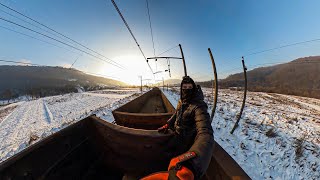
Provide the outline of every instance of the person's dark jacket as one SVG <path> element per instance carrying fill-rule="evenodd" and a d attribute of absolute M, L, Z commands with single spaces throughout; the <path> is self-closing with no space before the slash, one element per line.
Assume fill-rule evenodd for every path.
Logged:
<path fill-rule="evenodd" d="M 177 109 L 175 114 L 168 122 L 169 127 L 176 133 L 176 136 L 178 136 L 183 140 L 183 144 L 188 146 L 185 152 L 188 151 L 194 151 L 197 155 L 197 157 L 188 161 L 186 165 L 188 167 L 193 171 L 195 175 L 195 179 L 199 179 L 203 176 L 207 169 L 211 160 L 213 149 L 214 142 L 212 126 L 211 125 L 209 115 L 207 111 L 207 105 L 204 101 L 203 94 L 201 89 L 198 85 L 196 92 L 194 96 L 188 103 L 184 103 L 180 100 L 177 106 Z"/>

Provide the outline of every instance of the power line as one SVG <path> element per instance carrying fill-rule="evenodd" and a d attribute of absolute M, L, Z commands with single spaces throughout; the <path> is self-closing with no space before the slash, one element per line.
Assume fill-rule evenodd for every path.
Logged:
<path fill-rule="evenodd" d="M 83 55 L 79 55 L 76 59 L 72 64 L 69 69 L 71 69 L 78 60 L 80 57 L 81 56 Z"/>
<path fill-rule="evenodd" d="M 37 28 L 42 30 L 58 38 L 62 39 L 61 37 L 56 34 L 51 32 L 48 30 L 41 28 L 41 27 L 27 21 L 19 17 L 5 11 L 1 9 L 0 8 L 0 12 L 1 10 L 2 12 L 7 14 L 26 23 Z"/>
<path fill-rule="evenodd" d="M 26 15 L 25 15 L 22 13 L 0 2 L 0 5 L 26 18 L 44 27 L 45 27 L 50 30 L 54 32 L 71 41 L 90 51 L 95 53 L 105 58 L 123 68 L 125 68 L 122 65 L 117 63 L 109 58 L 108 58 L 105 56 L 101 54 L 96 51 L 92 50 L 93 49 L 86 47 L 88 46 L 85 46 L 80 43 L 57 31 L 51 28 L 36 20 Z"/>
<path fill-rule="evenodd" d="M 75 52 L 63 47 L 57 45 L 41 39 L 35 37 L 21 32 L 15 30 L 2 26 L 0 26 L 0 28 L 2 28 L 16 33 L 22 35 L 26 36 L 39 41 L 49 44 L 54 46 L 68 51 L 76 54 L 80 54 L 76 52 Z"/>
<path fill-rule="evenodd" d="M 159 56 L 169 51 L 170 51 L 175 48 L 179 46 L 177 45 L 175 46 L 170 48 L 159 54 L 156 56 Z"/>
<path fill-rule="evenodd" d="M 286 63 L 282 62 L 266 63 L 259 64 L 248 66 L 247 67 L 253 68 L 261 66 L 267 67 L 264 65 L 271 65 L 269 66 L 276 65 L 283 65 L 296 64 L 294 65 L 298 64 L 296 65 L 307 64 L 319 64 L 320 66 L 320 60 L 319 62 L 313 61 L 308 61 L 304 62 L 288 62 Z"/>
<path fill-rule="evenodd" d="M 149 25 L 151 33 L 152 44 L 153 46 L 154 56 L 156 56 L 154 42 L 153 33 L 151 20 L 149 8 L 148 0 L 146 0 L 147 9 L 149 21 Z M 156 58 L 155 63 L 156 68 L 155 68 L 157 72 L 158 67 L 157 69 L 157 60 Z"/>
<path fill-rule="evenodd" d="M 121 81 L 119 78 L 111 76 L 107 76 L 102 74 L 97 73 L 93 73 L 81 70 L 80 71 L 87 74 L 101 77 L 105 78 L 109 78 L 118 79 L 116 80 Z"/>
<path fill-rule="evenodd" d="M 154 43 L 153 33 L 151 19 L 149 9 L 148 0 L 146 0 L 146 3 L 148 12 L 149 22 L 151 34 L 152 41 L 154 53 L 154 56 L 156 56 L 155 48 Z"/>
<path fill-rule="evenodd" d="M 320 65 L 320 60 L 319 62 L 311 61 L 307 61 L 305 62 L 279 62 L 269 63 L 265 63 L 253 65 L 248 65 L 247 68 L 258 68 L 260 67 L 258 66 L 263 66 L 259 68 L 267 67 L 267 66 L 264 65 L 284 65 L 293 64 L 297 65 L 306 64 L 316 64 Z M 227 71 L 225 71 L 219 72 L 222 74 L 230 73 L 235 70 L 242 70 L 243 68 L 238 67 L 240 68 L 231 69 Z M 240 73 L 242 73 L 241 71 Z"/>
<path fill-rule="evenodd" d="M 43 40 L 27 34 L 11 29 L 3 26 L 0 26 L 0 28 L 2 28 L 13 32 L 18 34 L 26 36 L 31 38 L 42 42 L 56 47 L 60 48 L 65 50 L 76 54 L 80 56 L 81 56 L 83 55 L 79 53 L 63 47 L 61 46 L 59 46 L 53 43 Z M 88 57 L 91 59 L 98 62 L 98 60 L 93 58 Z"/>
<path fill-rule="evenodd" d="M 259 51 L 247 54 L 248 55 L 246 55 L 242 57 L 246 57 L 254 55 L 263 53 L 276 50 L 279 49 L 285 48 L 287 47 L 294 46 L 307 43 L 318 41 L 320 41 L 320 39 L 318 38 L 314 39 L 313 39 L 305 41 L 298 42 L 290 44 L 287 44 L 285 45 L 272 48 Z"/>
<path fill-rule="evenodd" d="M 3 18 L 1 17 L 0 16 L 0 20 L 2 20 L 15 25 L 23 28 L 33 32 L 41 35 L 48 38 L 58 42 L 65 45 L 82 52 L 88 55 L 92 56 L 105 62 L 115 66 L 119 68 L 124 69 L 124 68 L 116 64 L 114 64 L 111 62 L 105 60 L 99 57 L 88 52 L 78 48 L 74 46 L 64 42 L 52 37 L 42 33 L 29 28 L 14 22 Z"/>
<path fill-rule="evenodd" d="M 148 61 L 140 46 L 135 37 L 129 26 L 123 16 L 121 12 L 116 4 L 114 0 L 111 0 L 114 6 L 121 18 L 127 28 L 135 42 L 144 58 L 146 61 L 153 75 L 153 73 L 154 73 L 149 63 L 148 62 Z"/>
<path fill-rule="evenodd" d="M 316 39 L 315 39 L 304 41 L 294 43 L 281 46 L 268 49 L 264 50 L 251 53 L 244 56 L 244 57 L 253 55 L 263 53 L 270 51 L 271 51 L 283 48 L 297 45 L 302 44 L 308 43 L 316 41 L 320 41 L 320 39 L 318 38 Z"/>

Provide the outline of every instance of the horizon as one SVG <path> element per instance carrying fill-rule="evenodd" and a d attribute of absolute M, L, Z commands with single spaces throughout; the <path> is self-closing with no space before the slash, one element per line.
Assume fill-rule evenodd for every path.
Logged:
<path fill-rule="evenodd" d="M 250 0 L 238 2 L 238 1 L 229 0 L 223 2 L 213 1 L 189 2 L 181 1 L 148 1 L 152 26 L 155 50 L 153 47 L 146 5 L 146 1 L 116 1 L 117 5 L 132 30 L 146 57 L 151 57 L 167 50 L 172 49 L 162 55 L 167 56 L 180 56 L 178 44 L 182 45 L 186 61 L 188 74 L 197 81 L 211 80 L 212 74 L 212 68 L 207 48 L 211 48 L 216 62 L 219 79 L 242 71 L 241 56 L 245 56 L 246 65 L 249 69 L 259 64 L 284 63 L 302 57 L 319 55 L 319 47 L 320 27 L 316 19 L 320 14 L 317 8 L 320 4 L 317 0 L 306 3 L 295 1 L 269 1 L 255 2 Z M 0 44 L 1 59 L 54 66 L 73 67 L 82 71 L 121 79 L 125 83 L 136 85 L 140 84 L 139 76 L 143 75 L 143 79 L 153 79 L 153 75 L 130 34 L 110 1 L 97 1 L 93 2 L 73 0 L 69 1 L 22 1 L 4 0 L 0 2 L 89 47 L 124 67 L 123 69 L 114 66 L 47 38 L 26 30 L 4 21 L 0 21 L 0 37 L 5 43 Z M 182 61 L 170 60 L 172 77 L 163 71 L 167 69 L 167 60 L 149 60 L 153 72 L 161 71 L 154 79 L 180 79 L 183 75 Z M 9 10 L 3 6 L 0 6 L 0 17 L 12 21 L 50 36 L 47 29 L 45 31 L 25 22 L 35 23 Z M 78 48 L 83 48 L 60 36 L 60 39 L 73 45 Z M 0 65 L 6 64 L 1 61 Z"/>
<path fill-rule="evenodd" d="M 18 66 L 37 67 L 53 67 L 66 69 L 79 71 L 85 74 L 93 76 L 100 77 L 117 81 L 119 81 L 126 84 L 128 86 L 139 86 L 142 84 L 131 84 L 124 81 L 116 77 L 112 77 L 105 75 L 101 74 L 97 74 L 89 72 L 81 71 L 83 70 L 72 67 L 58 66 L 60 65 L 55 66 L 39 65 L 29 64 L 29 62 L 20 62 L 24 64 L 14 63 L 2 65 L 0 63 L 0 66 Z M 320 55 L 318 56 L 311 56 L 299 57 L 295 59 L 289 61 L 283 62 L 277 62 L 269 64 L 269 63 L 253 67 L 249 70 L 246 71 L 248 72 L 256 69 L 270 67 L 288 63 L 301 59 L 313 57 L 320 57 Z M 160 83 L 161 84 L 162 84 L 162 80 L 159 79 L 154 82 L 150 79 L 144 79 L 148 81 L 144 84 L 143 82 L 143 86 L 149 84 L 156 85 Z M 223 78 L 218 78 L 218 80 L 224 80 L 228 78 L 230 76 L 241 73 L 244 71 L 240 72 L 232 73 L 227 76 Z M 196 82 L 203 82 L 212 81 L 213 79 L 212 77 L 211 79 L 197 80 L 194 81 Z M 182 80 L 182 76 L 181 78 L 176 78 L 164 79 L 164 81 L 177 80 Z M 151 81 L 152 81 L 154 83 L 148 83 Z"/>

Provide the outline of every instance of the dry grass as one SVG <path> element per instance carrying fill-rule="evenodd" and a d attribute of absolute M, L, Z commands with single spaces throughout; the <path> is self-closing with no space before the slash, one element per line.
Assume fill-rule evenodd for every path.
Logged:
<path fill-rule="evenodd" d="M 267 137 L 273 138 L 279 135 L 276 133 L 274 128 L 269 129 L 265 134 Z"/>
<path fill-rule="evenodd" d="M 293 143 L 293 144 L 295 148 L 296 161 L 300 159 L 301 158 L 303 154 L 304 148 L 303 146 L 305 141 L 306 141 L 306 137 L 307 137 L 305 133 L 304 135 L 303 135 L 299 138 L 296 139 Z"/>
<path fill-rule="evenodd" d="M 16 105 L 14 106 L 9 107 L 1 109 L 0 110 L 0 123 L 2 120 L 3 119 L 18 106 Z"/>

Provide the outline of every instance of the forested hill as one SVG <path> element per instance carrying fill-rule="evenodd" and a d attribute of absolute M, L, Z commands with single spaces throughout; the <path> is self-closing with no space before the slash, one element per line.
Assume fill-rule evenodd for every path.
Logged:
<path fill-rule="evenodd" d="M 248 82 L 248 89 L 252 91 L 272 92 L 293 95 L 304 96 L 309 97 L 320 98 L 320 56 L 311 56 L 297 59 L 287 63 L 266 67 L 257 68 L 247 72 Z M 219 81 L 219 83 L 222 88 L 233 87 L 244 87 L 244 82 L 243 73 L 239 73 L 231 75 L 225 79 Z"/>
<path fill-rule="evenodd" d="M 106 87 L 125 86 L 126 84 L 122 82 L 111 79 L 89 75 L 75 69 L 71 69 L 59 67 L 37 66 L 0 66 L 0 99 L 6 99 L 6 97 L 13 96 L 27 95 L 40 96 L 54 95 L 59 94 L 71 92 L 77 92 L 78 89 L 91 90 Z"/>

